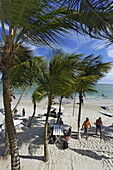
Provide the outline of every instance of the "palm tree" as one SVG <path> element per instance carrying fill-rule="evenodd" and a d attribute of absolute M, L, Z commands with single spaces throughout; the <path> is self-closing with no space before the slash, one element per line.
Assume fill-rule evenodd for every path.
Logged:
<path fill-rule="evenodd" d="M 78 120 L 78 138 L 80 138 L 80 123 L 81 113 L 81 109 L 83 97 L 85 93 L 86 92 L 93 93 L 91 92 L 96 92 L 96 90 L 94 90 L 94 86 L 98 80 L 104 76 L 105 76 L 105 73 L 107 73 L 111 67 L 111 62 L 103 63 L 101 60 L 101 56 L 93 57 L 93 55 L 90 55 L 86 57 L 79 63 L 80 65 L 79 70 L 76 76 L 75 77 L 75 91 L 79 93 L 79 103 Z"/>
<path fill-rule="evenodd" d="M 33 108 L 34 106 L 34 110 L 31 118 L 28 124 L 28 127 L 30 127 L 33 119 L 35 115 L 36 109 L 36 102 L 38 102 L 42 100 L 47 94 L 39 90 L 41 89 L 37 88 L 36 88 L 33 93 L 32 96 L 33 106 L 34 104 Z"/>
<path fill-rule="evenodd" d="M 55 55 L 53 51 L 53 57 L 48 64 L 47 69 L 43 74 L 42 77 L 37 76 L 37 86 L 38 84 L 37 92 L 44 92 L 41 94 L 49 96 L 48 97 L 48 103 L 46 119 L 45 125 L 44 142 L 44 160 L 45 162 L 49 160 L 49 155 L 47 143 L 48 122 L 48 121 L 52 103 L 55 96 L 61 96 L 61 98 L 65 96 L 70 93 L 71 90 L 74 83 L 73 82 L 73 77 L 71 73 L 73 67 L 74 69 L 77 64 L 77 60 L 78 62 L 79 55 L 69 54 L 71 55 L 67 54 L 67 55 L 62 53 L 56 52 Z"/>
<path fill-rule="evenodd" d="M 18 51 L 17 52 L 17 57 L 14 66 L 11 68 L 10 73 L 10 90 L 12 95 L 15 88 L 18 89 L 22 88 L 21 89 L 21 90 L 24 89 L 17 103 L 13 109 L 12 112 L 16 109 L 21 99 L 24 94 L 33 83 L 34 85 L 34 79 L 35 75 L 41 74 L 41 70 L 44 69 L 45 65 L 43 60 L 42 57 L 33 57 L 33 52 L 27 48 L 23 47 L 20 47 L 22 48 Z M 5 145 L 3 153 L 3 157 L 7 157 L 7 156 L 9 153 L 9 142 L 8 138 L 7 131 L 5 131 Z M 20 56 L 19 54 L 20 52 Z"/>

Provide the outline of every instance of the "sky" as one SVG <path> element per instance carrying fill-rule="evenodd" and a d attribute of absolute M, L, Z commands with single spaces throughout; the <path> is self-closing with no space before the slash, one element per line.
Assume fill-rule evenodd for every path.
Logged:
<path fill-rule="evenodd" d="M 71 35 L 67 35 L 69 36 L 62 39 L 63 41 L 58 45 L 53 44 L 53 48 L 59 48 L 63 50 L 64 52 L 69 53 L 74 53 L 72 52 L 79 54 L 84 54 L 84 57 L 89 56 L 87 55 L 93 54 L 94 56 L 95 57 L 99 55 L 103 56 L 102 57 L 102 61 L 105 62 L 109 62 L 113 61 L 113 44 L 109 45 L 108 41 L 104 40 L 101 40 L 93 39 L 89 37 L 85 37 L 81 35 L 77 36 L 76 32 L 70 31 L 71 33 Z M 50 49 L 46 47 L 35 47 L 30 45 L 30 48 L 34 51 L 35 55 L 42 56 L 48 56 L 49 53 L 51 49 Z M 113 84 L 113 67 L 106 75 L 107 76 L 103 77 L 99 82 L 98 80 L 98 84 Z"/>
<path fill-rule="evenodd" d="M 101 55 L 103 60 L 103 62 L 113 62 L 113 44 L 109 45 L 109 43 L 105 40 L 98 40 L 93 38 L 87 37 L 89 36 L 77 35 L 75 31 L 70 31 L 70 34 L 66 35 L 66 37 L 62 37 L 62 42 L 59 42 L 59 45 L 52 44 L 52 47 L 55 49 L 62 49 L 64 52 L 69 53 L 74 53 L 72 52 L 79 54 L 84 54 L 84 57 L 89 56 L 87 55 L 93 54 L 94 56 L 95 57 L 99 55 Z M 37 56 L 43 56 L 47 57 L 52 49 L 45 47 L 41 46 L 37 46 L 27 45 L 31 49 L 34 51 L 34 55 Z M 105 77 L 98 81 L 98 84 L 113 84 L 113 66 L 112 69 L 107 73 Z M 6 30 L 8 30 L 8 28 L 6 25 Z"/>

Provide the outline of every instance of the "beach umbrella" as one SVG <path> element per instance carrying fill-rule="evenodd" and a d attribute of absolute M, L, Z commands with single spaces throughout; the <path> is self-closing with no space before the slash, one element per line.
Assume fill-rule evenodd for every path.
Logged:
<path fill-rule="evenodd" d="M 59 106 L 53 105 L 52 104 L 51 109 L 54 109 L 59 110 Z M 62 112 L 64 109 L 64 107 L 62 105 L 61 108 Z"/>

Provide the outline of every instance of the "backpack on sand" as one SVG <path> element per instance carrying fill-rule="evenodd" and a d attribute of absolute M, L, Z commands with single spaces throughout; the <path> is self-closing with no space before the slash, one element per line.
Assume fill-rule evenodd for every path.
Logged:
<path fill-rule="evenodd" d="M 69 148 L 68 147 L 68 142 L 67 141 L 63 141 L 63 149 Z"/>

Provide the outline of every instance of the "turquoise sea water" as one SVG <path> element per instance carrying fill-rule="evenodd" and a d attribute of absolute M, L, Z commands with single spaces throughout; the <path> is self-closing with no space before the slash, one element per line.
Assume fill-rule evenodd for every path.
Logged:
<path fill-rule="evenodd" d="M 111 84 L 97 84 L 95 87 L 95 89 L 99 92 L 97 93 L 86 93 L 86 98 L 89 99 L 89 98 L 92 99 L 90 98 L 95 99 L 108 99 L 113 100 L 113 85 Z M 31 97 L 32 94 L 35 88 L 36 87 L 31 87 L 33 88 L 28 89 L 24 96 L 25 97 Z M 20 96 L 23 90 L 22 89 L 20 90 L 16 90 L 16 88 L 13 92 L 13 93 L 16 97 Z M 0 97 L 2 97 L 2 84 L 0 81 Z M 77 94 L 76 96 L 78 96 Z"/>
<path fill-rule="evenodd" d="M 86 93 L 86 97 L 89 98 L 93 98 L 108 99 L 112 99 L 113 101 L 113 84 L 98 84 L 95 86 L 95 90 L 97 90 L 97 93 L 90 93 L 92 94 Z"/>

